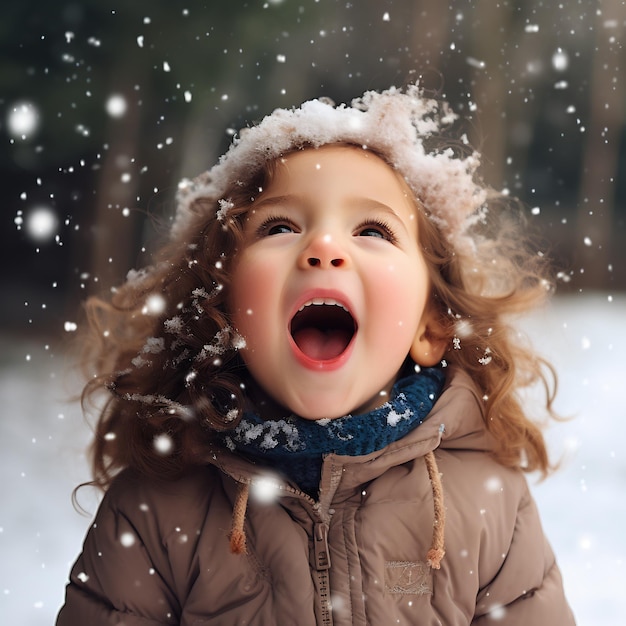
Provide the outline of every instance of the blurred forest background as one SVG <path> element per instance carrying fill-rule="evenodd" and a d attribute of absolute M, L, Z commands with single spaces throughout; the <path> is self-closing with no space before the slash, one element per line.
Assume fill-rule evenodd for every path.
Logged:
<path fill-rule="evenodd" d="M 3 205 L 1 216 L 2 328 L 17 332 L 61 334 L 74 328 L 79 299 L 122 281 L 129 269 L 149 263 L 149 248 L 166 235 L 167 220 L 173 211 L 177 181 L 207 169 L 226 148 L 235 130 L 275 109 L 322 95 L 343 103 L 371 88 L 380 89 L 421 78 L 426 88 L 439 90 L 468 121 L 468 136 L 483 151 L 485 179 L 498 189 L 507 189 L 527 204 L 530 223 L 537 227 L 562 271 L 560 291 L 626 289 L 626 48 L 626 6 L 622 0 L 448 0 L 238 0 L 180 3 L 173 0 L 101 0 L 61 1 L 28 0 L 4 4 L 0 29 L 0 165 Z"/>
<path fill-rule="evenodd" d="M 77 402 L 67 402 L 79 383 L 68 366 L 66 343 L 81 322 L 79 301 L 123 281 L 128 271 L 150 263 L 150 252 L 166 235 L 178 181 L 206 170 L 227 147 L 235 131 L 277 108 L 322 95 L 345 103 L 368 89 L 382 89 L 420 79 L 426 88 L 440 92 L 467 121 L 465 131 L 484 156 L 484 176 L 490 184 L 520 198 L 527 207 L 529 226 L 537 230 L 561 273 L 553 307 L 530 319 L 530 330 L 560 371 L 559 412 L 576 418 L 552 431 L 552 441 L 567 454 L 562 472 L 534 490 L 565 575 L 568 594 L 582 626 L 618 626 L 626 615 L 625 458 L 626 416 L 623 402 L 626 294 L 626 0 L 192 0 L 13 0 L 3 2 L 0 23 L 0 301 L 0 555 L 0 624 L 49 625 L 63 599 L 63 584 L 89 522 L 71 508 L 72 487 L 89 478 L 84 449 L 90 435 Z M 78 501 L 93 513 L 96 507 L 81 497 Z"/>

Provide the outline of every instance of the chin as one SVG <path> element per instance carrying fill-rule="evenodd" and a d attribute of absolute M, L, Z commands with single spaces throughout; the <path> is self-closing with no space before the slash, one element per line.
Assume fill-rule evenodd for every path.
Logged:
<path fill-rule="evenodd" d="M 292 411 L 292 414 L 297 416 L 302 419 L 310 421 L 315 421 L 325 419 L 335 419 L 341 417 L 346 414 L 337 414 L 336 410 L 331 412 L 324 412 L 317 409 L 313 411 L 307 410 L 298 410 Z"/>
<path fill-rule="evenodd" d="M 300 405 L 300 410 L 294 410 L 292 413 L 303 419 L 312 421 L 323 420 L 333 420 L 350 415 L 354 415 L 369 411 L 371 409 L 367 406 L 363 407 L 361 406 L 355 407 L 348 404 L 342 408 L 339 402 L 331 403 L 325 411 L 318 402 L 313 401 L 314 408 L 306 409 Z"/>
<path fill-rule="evenodd" d="M 319 401 L 314 400 L 310 403 L 299 403 L 298 407 L 294 406 L 291 410 L 292 414 L 296 415 L 302 419 L 312 421 L 334 419 L 340 418 L 351 413 L 350 409 L 347 409 L 343 412 L 337 408 L 340 404 L 336 402 L 328 404 L 328 407 L 320 405 Z"/>
<path fill-rule="evenodd" d="M 327 415 L 329 414 L 320 415 L 316 414 L 312 415 L 298 415 L 300 418 L 308 421 L 331 420 L 337 419 L 344 416 L 348 414 L 347 414 L 333 415 Z"/>

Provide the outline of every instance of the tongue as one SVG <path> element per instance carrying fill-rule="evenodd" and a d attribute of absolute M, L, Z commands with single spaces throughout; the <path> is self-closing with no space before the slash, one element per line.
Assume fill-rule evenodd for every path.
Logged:
<path fill-rule="evenodd" d="M 313 327 L 307 327 L 297 331 L 294 335 L 294 340 L 302 352 L 311 359 L 320 360 L 329 360 L 337 357 L 345 350 L 351 339 L 351 334 L 345 330 L 335 329 L 327 331 L 323 331 Z"/>

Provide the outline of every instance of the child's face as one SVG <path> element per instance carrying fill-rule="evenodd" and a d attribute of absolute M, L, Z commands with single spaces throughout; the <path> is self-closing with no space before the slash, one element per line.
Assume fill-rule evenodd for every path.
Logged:
<path fill-rule="evenodd" d="M 270 183 L 252 205 L 244 221 L 244 242 L 234 262 L 229 302 L 234 324 L 247 342 L 241 354 L 254 380 L 281 410 L 309 419 L 332 418 L 373 409 L 386 401 L 383 392 L 389 391 L 416 338 L 424 335 L 430 317 L 428 272 L 417 238 L 418 218 L 406 183 L 381 159 L 368 151 L 346 146 L 328 146 L 292 153 L 280 162 Z"/>

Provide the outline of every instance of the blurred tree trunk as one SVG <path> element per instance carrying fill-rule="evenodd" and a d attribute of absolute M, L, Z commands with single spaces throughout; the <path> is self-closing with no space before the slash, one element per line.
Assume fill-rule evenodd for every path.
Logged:
<path fill-rule="evenodd" d="M 625 94 L 623 79 L 625 70 L 623 41 L 625 26 L 626 10 L 622 0 L 608 0 L 602 3 L 603 11 L 596 16 L 594 58 L 589 93 L 590 101 L 588 126 L 585 135 L 579 205 L 577 219 L 577 239 L 575 243 L 574 260 L 583 273 L 582 284 L 604 289 L 610 280 L 611 246 L 614 204 L 619 162 L 620 135 L 623 127 L 625 107 Z"/>
<path fill-rule="evenodd" d="M 438 65 L 438 61 L 441 57 L 441 52 L 449 47 L 450 37 L 450 25 L 452 10 L 447 4 L 436 0 L 424 0 L 415 3 L 411 19 L 412 27 L 409 31 L 412 39 L 410 48 L 417 57 L 417 68 L 423 73 L 427 70 L 434 70 L 435 74 L 442 72 L 442 76 L 434 76 L 426 75 L 421 78 L 427 89 L 439 89 L 443 86 L 444 92 L 448 86 L 447 81 L 451 78 L 445 73 L 446 68 Z M 428 31 L 424 31 L 424 24 L 428 24 Z M 414 80 L 416 77 L 406 77 Z M 434 85 L 429 84 L 434 80 Z"/>
<path fill-rule="evenodd" d="M 124 115 L 110 120 L 96 195 L 92 232 L 93 247 L 91 251 L 90 272 L 96 291 L 100 292 L 115 285 L 119 284 L 133 264 L 135 252 L 135 238 L 138 221 L 135 206 L 139 183 L 139 173 L 136 159 L 138 152 L 140 132 L 140 110 L 136 103 L 131 85 L 118 78 L 114 81 L 116 93 L 121 95 L 126 99 L 127 109 Z M 130 209 L 126 216 L 124 209 Z"/>
<path fill-rule="evenodd" d="M 507 5 L 495 9 L 491 0 L 479 0 L 475 7 L 476 20 L 480 26 L 471 29 L 472 44 L 470 48 L 474 51 L 476 61 L 485 63 L 484 70 L 477 68 L 472 87 L 473 100 L 477 103 L 480 113 L 479 117 L 484 123 L 479 126 L 477 139 L 473 143 L 479 147 L 483 155 L 483 170 L 486 181 L 500 190 L 504 177 L 504 168 L 506 160 L 508 120 L 506 118 L 505 103 L 503 97 L 507 92 L 507 79 L 503 64 L 507 40 L 510 36 L 511 8 Z"/>

